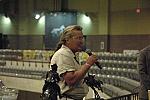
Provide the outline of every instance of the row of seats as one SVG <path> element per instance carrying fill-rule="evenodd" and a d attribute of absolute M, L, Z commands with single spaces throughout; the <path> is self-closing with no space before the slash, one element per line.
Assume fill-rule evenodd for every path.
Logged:
<path fill-rule="evenodd" d="M 50 70 L 50 63 L 48 62 L 35 62 L 31 61 L 33 62 L 25 61 L 6 61 L 5 65 L 3 67 L 1 64 L 0 69 L 0 74 L 2 75 L 6 75 L 18 77 L 33 78 L 38 79 L 45 78 L 45 75 L 48 70 Z"/>
<path fill-rule="evenodd" d="M 110 95 L 111 97 L 115 97 L 125 95 L 132 93 L 131 92 L 120 88 L 112 85 L 110 84 L 104 84 L 102 87 L 106 94 Z"/>
<path fill-rule="evenodd" d="M 44 50 L 17 50 L 5 49 L 1 49 L 0 52 L 0 59 L 11 60 L 22 60 L 26 59 L 27 60 L 31 60 L 36 59 L 41 60 L 41 59 L 49 61 L 50 56 L 55 52 L 51 50 L 48 51 Z"/>
<path fill-rule="evenodd" d="M 133 93 L 138 92 L 138 90 L 136 89 L 138 89 L 140 85 L 139 81 L 136 81 L 125 77 L 121 77 L 120 80 L 121 83 L 120 86 L 121 87 L 127 90 L 132 92 Z"/>
<path fill-rule="evenodd" d="M 100 70 L 97 66 L 92 67 L 89 71 L 89 73 L 96 74 L 104 75 L 108 75 L 113 76 L 113 75 L 117 76 L 121 76 L 129 78 L 134 80 L 139 81 L 139 75 L 137 69 L 132 69 L 122 68 L 108 67 L 104 67 Z"/>
<path fill-rule="evenodd" d="M 6 65 L 2 67 L 12 69 L 28 70 L 31 71 L 29 70 L 34 71 L 48 71 L 50 68 L 50 62 L 41 62 L 31 61 L 33 62 L 27 61 L 6 61 Z"/>
<path fill-rule="evenodd" d="M 0 75 L 4 76 L 8 76 L 15 77 L 22 78 L 35 79 L 40 80 L 44 77 L 46 76 L 42 73 L 38 74 L 40 73 L 36 73 L 32 74 L 28 72 L 24 71 L 18 71 L 14 70 L 10 72 L 11 71 L 5 71 L 7 70 L 3 71 L 5 70 L 1 71 L 0 70 Z"/>
<path fill-rule="evenodd" d="M 31 60 L 36 59 L 43 59 L 47 60 L 45 59 L 49 60 L 49 57 L 55 52 L 51 50 L 50 51 L 42 50 L 17 50 L 5 49 L 1 49 L 0 52 L 0 58 L 6 59 L 7 57 L 7 59 L 12 58 L 20 59 L 21 58 L 22 60 L 25 59 Z M 138 60 L 137 59 L 138 54 L 132 53 L 118 53 L 102 52 L 94 52 L 94 54 L 96 54 L 100 60 L 108 60 L 112 61 L 110 60 L 119 61 L 129 61 L 133 62 Z M 87 58 L 87 53 L 83 52 L 81 52 L 80 54 L 79 52 L 79 57 L 84 60 L 85 59 Z"/>
<path fill-rule="evenodd" d="M 94 54 L 98 55 L 99 59 L 113 60 L 121 60 L 125 61 L 123 60 L 130 61 L 136 61 L 137 59 L 137 55 L 139 54 L 135 53 L 117 53 L 103 52 L 94 52 Z"/>
<path fill-rule="evenodd" d="M 106 60 L 100 59 L 102 60 L 98 60 L 101 64 L 101 66 L 106 67 L 112 67 L 121 68 L 125 68 L 136 69 L 137 67 L 137 61 L 127 61 L 113 60 Z"/>
<path fill-rule="evenodd" d="M 97 75 L 96 73 L 96 79 L 100 80 L 105 83 L 113 85 L 119 87 L 123 88 L 131 92 L 136 92 L 134 91 L 138 86 L 139 88 L 140 83 L 139 85 L 139 81 L 137 81 L 124 77 L 112 75 L 103 75 L 99 74 Z"/>

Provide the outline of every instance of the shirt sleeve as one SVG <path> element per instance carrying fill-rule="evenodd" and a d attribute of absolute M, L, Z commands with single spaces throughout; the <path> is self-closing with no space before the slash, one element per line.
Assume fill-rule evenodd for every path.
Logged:
<path fill-rule="evenodd" d="M 147 61 L 145 52 L 141 52 L 140 55 L 138 62 L 139 74 L 141 82 L 145 85 L 143 86 L 147 86 L 145 87 L 149 86 L 150 80 L 150 78 L 148 74 L 147 73 L 147 66 L 148 68 L 147 64 L 148 62 Z"/>
<path fill-rule="evenodd" d="M 73 71 L 77 70 L 75 64 L 74 58 L 66 55 L 60 54 L 62 55 L 59 55 L 56 62 L 58 67 L 58 73 L 61 74 L 62 74 L 68 71 Z"/>

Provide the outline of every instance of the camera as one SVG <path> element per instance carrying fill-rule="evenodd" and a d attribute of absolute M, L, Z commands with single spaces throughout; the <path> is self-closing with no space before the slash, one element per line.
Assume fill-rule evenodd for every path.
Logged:
<path fill-rule="evenodd" d="M 58 95 L 60 99 L 61 97 L 60 88 L 58 84 L 58 83 L 60 80 L 59 74 L 57 72 L 57 67 L 59 67 L 55 64 L 53 65 L 51 65 L 51 70 L 47 72 L 46 76 L 45 83 L 42 89 L 42 95 L 41 96 L 42 100 L 57 100 L 57 95 Z"/>

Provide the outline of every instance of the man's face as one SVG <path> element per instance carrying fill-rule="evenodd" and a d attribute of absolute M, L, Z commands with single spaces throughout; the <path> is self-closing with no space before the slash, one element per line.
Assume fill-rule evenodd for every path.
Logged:
<path fill-rule="evenodd" d="M 83 45 L 83 35 L 82 31 L 73 30 L 74 32 L 74 33 L 73 37 L 68 40 L 69 45 L 67 46 L 74 52 L 82 51 Z"/>

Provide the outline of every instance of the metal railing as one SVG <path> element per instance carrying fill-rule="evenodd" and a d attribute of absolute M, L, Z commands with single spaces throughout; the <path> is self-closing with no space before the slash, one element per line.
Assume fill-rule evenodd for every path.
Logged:
<path fill-rule="evenodd" d="M 106 100 L 139 100 L 138 97 L 138 93 L 134 93 L 130 94 L 116 97 L 114 97 Z"/>

